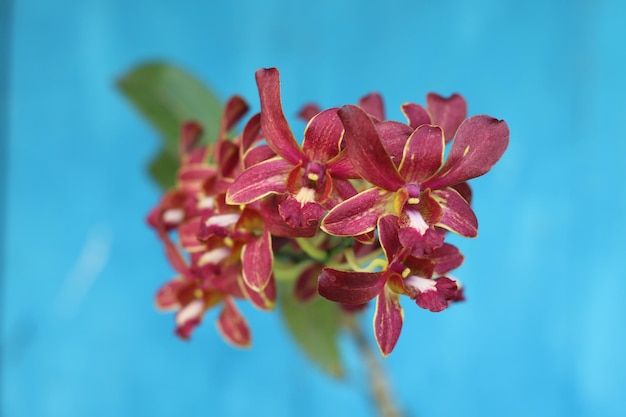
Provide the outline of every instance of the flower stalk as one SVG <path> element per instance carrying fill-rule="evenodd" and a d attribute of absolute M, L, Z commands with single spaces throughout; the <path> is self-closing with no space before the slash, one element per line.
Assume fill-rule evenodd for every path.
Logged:
<path fill-rule="evenodd" d="M 388 378 L 380 358 L 371 347 L 356 317 L 352 316 L 346 316 L 346 325 L 352 336 L 367 368 L 370 393 L 371 397 L 380 417 L 402 417 L 403 415 L 397 402 L 393 395 L 393 389 Z"/>

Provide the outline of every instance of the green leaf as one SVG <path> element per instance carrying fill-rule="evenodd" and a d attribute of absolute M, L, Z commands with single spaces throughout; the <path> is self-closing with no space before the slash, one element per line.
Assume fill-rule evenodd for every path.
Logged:
<path fill-rule="evenodd" d="M 293 295 L 293 285 L 286 283 L 280 287 L 280 311 L 289 331 L 300 347 L 310 359 L 331 375 L 335 377 L 341 377 L 344 371 L 342 366 L 338 341 L 338 337 L 341 327 L 343 313 L 338 305 L 319 296 L 310 301 L 303 303 L 295 299 Z"/>
<path fill-rule="evenodd" d="M 149 166 L 149 171 L 154 181 L 163 189 L 168 189 L 174 187 L 176 183 L 176 175 L 179 165 L 179 161 L 177 157 L 163 149 L 151 162 Z"/>
<path fill-rule="evenodd" d="M 160 153 L 152 162 L 150 170 L 156 180 L 161 186 L 174 184 L 176 169 L 178 162 L 178 140 L 180 127 L 183 122 L 193 120 L 199 122 L 205 129 L 200 143 L 206 144 L 214 142 L 219 132 L 220 122 L 222 111 L 222 105 L 216 95 L 193 76 L 185 71 L 173 65 L 162 62 L 150 62 L 135 68 L 118 80 L 117 85 L 120 90 L 150 123 L 158 130 L 162 137 L 164 152 L 169 153 L 167 157 Z M 172 161 L 177 162 L 173 167 Z"/>

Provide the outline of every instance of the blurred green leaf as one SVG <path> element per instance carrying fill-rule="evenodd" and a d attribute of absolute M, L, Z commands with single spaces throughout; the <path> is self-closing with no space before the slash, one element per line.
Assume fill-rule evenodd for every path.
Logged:
<path fill-rule="evenodd" d="M 298 344 L 310 359 L 331 375 L 335 377 L 341 377 L 344 371 L 341 361 L 338 338 L 341 327 L 343 313 L 338 304 L 329 301 L 319 296 L 305 303 L 296 300 L 293 294 L 293 286 L 285 283 L 280 290 L 280 311 L 289 331 Z"/>
<path fill-rule="evenodd" d="M 189 73 L 171 64 L 160 62 L 150 62 L 135 68 L 118 80 L 117 86 L 129 100 L 152 125 L 158 130 L 162 137 L 164 150 L 151 162 L 150 171 L 155 179 L 161 186 L 174 184 L 176 171 L 178 164 L 178 139 L 180 127 L 183 122 L 191 120 L 199 122 L 205 130 L 200 141 L 205 144 L 215 141 L 219 132 L 219 128 L 222 111 L 222 105 L 215 94 Z"/>
<path fill-rule="evenodd" d="M 175 187 L 176 182 L 176 173 L 178 169 L 179 163 L 178 157 L 165 149 L 163 149 L 151 162 L 149 166 L 149 172 L 154 181 L 164 190 Z"/>

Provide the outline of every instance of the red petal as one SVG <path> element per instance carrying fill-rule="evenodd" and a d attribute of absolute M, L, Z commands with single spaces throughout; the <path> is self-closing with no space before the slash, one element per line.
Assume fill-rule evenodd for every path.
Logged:
<path fill-rule="evenodd" d="M 251 344 L 251 335 L 249 327 L 244 317 L 243 317 L 234 303 L 230 298 L 225 298 L 224 307 L 218 318 L 217 326 L 220 333 L 226 341 L 238 347 L 249 347 Z"/>
<path fill-rule="evenodd" d="M 356 171 L 353 166 L 348 153 L 345 149 L 325 164 L 327 172 L 331 172 L 333 178 L 349 179 L 353 179 L 360 178 L 360 176 Z"/>
<path fill-rule="evenodd" d="M 311 103 L 309 103 L 302 107 L 298 114 L 299 118 L 306 123 L 308 123 L 314 116 L 320 112 L 321 112 L 321 110 L 318 105 Z"/>
<path fill-rule="evenodd" d="M 402 327 L 404 314 L 400 302 L 398 294 L 393 293 L 385 287 L 379 295 L 377 300 L 373 323 L 375 336 L 377 343 L 381 352 L 384 357 L 388 356 L 394 348 L 399 338 Z"/>
<path fill-rule="evenodd" d="M 418 184 L 430 177 L 440 168 L 443 162 L 444 150 L 445 145 L 443 137 L 443 133 L 440 127 L 431 125 L 422 125 L 414 131 L 407 141 L 404 149 L 402 161 L 400 165 L 399 171 L 407 183 L 411 183 Z"/>
<path fill-rule="evenodd" d="M 376 118 L 380 120 L 384 120 L 385 118 L 384 105 L 383 100 L 381 95 L 377 93 L 371 93 L 359 99 L 359 106 L 368 113 Z"/>
<path fill-rule="evenodd" d="M 188 282 L 184 280 L 179 277 L 168 282 L 163 285 L 157 292 L 155 299 L 156 307 L 161 310 L 170 310 L 178 308 L 180 305 L 178 295 L 181 289 L 188 285 Z"/>
<path fill-rule="evenodd" d="M 389 155 L 382 144 L 375 126 L 369 117 L 361 108 L 351 105 L 347 105 L 338 110 L 345 129 L 346 148 L 355 169 L 362 177 L 371 183 L 384 189 L 394 191 L 401 187 L 404 183 Z"/>
<path fill-rule="evenodd" d="M 234 95 L 227 102 L 224 108 L 224 113 L 222 117 L 221 133 L 225 133 L 231 130 L 235 125 L 245 114 L 248 111 L 249 107 L 246 101 L 240 96 Z"/>
<path fill-rule="evenodd" d="M 271 193 L 283 193 L 287 191 L 286 186 L 286 180 L 289 173 L 293 168 L 293 165 L 283 159 L 275 158 L 257 164 L 246 169 L 234 182 L 228 189 L 226 200 L 228 204 L 246 204 L 259 199 Z"/>
<path fill-rule="evenodd" d="M 302 228 L 292 228 L 283 218 L 279 212 L 278 205 L 285 199 L 290 197 L 286 194 L 281 195 L 271 195 L 261 200 L 261 208 L 266 227 L 271 233 L 272 235 L 291 238 L 300 237 L 312 237 L 318 232 L 318 225 L 316 224 Z"/>
<path fill-rule="evenodd" d="M 399 122 L 391 121 L 384 121 L 375 125 L 381 141 L 388 154 L 389 154 L 395 166 L 399 166 L 401 161 L 405 145 L 410 135 L 413 133 L 414 129 L 407 125 Z"/>
<path fill-rule="evenodd" d="M 375 188 L 373 188 L 360 193 L 337 205 L 327 214 L 322 223 L 322 229 L 330 234 L 341 236 L 354 236 L 366 233 L 374 229 L 378 220 L 382 215 L 392 212 L 392 206 L 394 193 L 389 192 Z"/>
<path fill-rule="evenodd" d="M 257 141 L 261 139 L 261 117 L 260 112 L 251 117 L 246 124 L 242 133 L 241 140 L 241 150 L 243 153 L 247 152 L 250 147 Z"/>
<path fill-rule="evenodd" d="M 456 184 L 482 175 L 489 171 L 500 158 L 508 146 L 509 138 L 509 130 L 507 124 L 503 121 L 482 115 L 472 117 L 464 121 L 459 128 L 447 159 L 439 173 L 424 185 L 433 189 L 437 189 Z"/>
<path fill-rule="evenodd" d="M 455 189 L 448 187 L 442 190 L 437 190 L 433 192 L 433 197 L 438 200 L 443 211 L 443 216 L 437 225 L 465 237 L 476 237 L 478 225 L 477 219 L 471 207 Z"/>
<path fill-rule="evenodd" d="M 200 217 L 196 217 L 191 219 L 190 219 L 181 224 L 178 230 L 179 240 L 181 245 L 186 251 L 191 252 L 195 252 L 203 250 L 206 246 L 201 242 L 199 241 L 198 236 L 199 233 L 203 227 L 201 220 L 203 219 Z"/>
<path fill-rule="evenodd" d="M 335 108 L 324 111 L 316 115 L 308 124 L 305 130 L 302 146 L 302 150 L 311 160 L 319 162 L 325 162 L 339 154 L 343 131 L 343 126 Z"/>
<path fill-rule="evenodd" d="M 471 204 L 472 196 L 472 190 L 468 182 L 461 182 L 452 186 L 467 202 Z"/>
<path fill-rule="evenodd" d="M 258 292 L 264 289 L 268 284 L 271 278 L 272 274 L 273 256 L 271 244 L 271 234 L 266 230 L 262 235 L 254 238 L 242 248 L 242 260 L 243 278 L 247 285 L 252 289 Z"/>
<path fill-rule="evenodd" d="M 432 123 L 442 127 L 445 137 L 446 143 L 450 141 L 454 136 L 459 126 L 467 116 L 467 105 L 465 99 L 458 94 L 453 94 L 449 99 L 433 93 L 429 93 L 426 100 L 428 110 L 432 118 Z"/>
<path fill-rule="evenodd" d="M 386 279 L 384 272 L 364 272 L 342 271 L 332 268 L 324 268 L 319 276 L 318 283 L 318 290 L 320 295 L 332 301 L 348 304 L 362 304 L 371 300 L 379 294 L 385 283 Z"/>
<path fill-rule="evenodd" d="M 278 205 L 279 212 L 284 221 L 292 227 L 299 229 L 318 226 L 321 219 L 324 215 L 326 211 L 322 206 L 315 202 L 308 202 L 303 205 L 294 198 L 289 196 Z"/>
<path fill-rule="evenodd" d="M 398 223 L 398 217 L 391 215 L 387 215 L 379 218 L 378 225 L 379 239 L 388 261 L 391 262 L 401 250 L 402 246 L 398 238 L 398 232 L 399 228 Z"/>
<path fill-rule="evenodd" d="M 300 148 L 289 126 L 282 109 L 280 94 L 280 79 L 278 70 L 275 68 L 261 69 L 256 72 L 256 78 L 261 104 L 261 125 L 264 136 L 272 149 L 278 154 L 282 156 L 288 161 L 295 165 L 302 161 L 307 161 L 306 157 Z"/>
<path fill-rule="evenodd" d="M 189 158 L 189 154 L 195 149 L 201 136 L 203 132 L 203 128 L 200 124 L 196 122 L 191 121 L 182 124 L 180 131 L 179 152 L 184 162 Z"/>
<path fill-rule="evenodd" d="M 401 106 L 402 111 L 407 119 L 408 122 L 412 129 L 416 129 L 420 126 L 426 124 L 431 124 L 431 116 L 425 108 L 420 105 L 413 103 L 406 103 Z"/>
<path fill-rule="evenodd" d="M 305 302 L 315 297 L 318 293 L 318 278 L 322 270 L 323 265 L 319 263 L 314 263 L 303 271 L 297 279 L 294 288 L 294 295 L 297 300 L 301 302 Z"/>
<path fill-rule="evenodd" d="M 188 264 L 184 257 L 180 252 L 178 248 L 171 240 L 165 232 L 161 232 L 160 236 L 165 246 L 166 255 L 168 260 L 173 268 L 178 272 L 184 275 L 189 275 L 189 269 Z"/>
<path fill-rule="evenodd" d="M 267 145 L 260 145 L 255 147 L 254 147 L 244 154 L 243 165 L 246 169 L 252 166 L 276 157 L 276 153 Z"/>
<path fill-rule="evenodd" d="M 442 275 L 450 271 L 459 267 L 463 262 L 464 258 L 458 248 L 450 244 L 444 243 L 442 246 L 434 250 L 427 258 L 431 260 L 435 263 L 434 272 L 439 275 Z"/>
<path fill-rule="evenodd" d="M 241 290 L 249 301 L 257 308 L 264 311 L 270 311 L 275 307 L 276 297 L 276 286 L 274 277 L 272 276 L 267 286 L 261 291 L 257 292 L 246 285 L 245 281 L 241 280 Z"/>

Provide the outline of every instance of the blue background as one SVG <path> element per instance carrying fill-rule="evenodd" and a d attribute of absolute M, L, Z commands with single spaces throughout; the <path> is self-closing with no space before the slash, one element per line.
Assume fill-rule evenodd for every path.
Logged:
<path fill-rule="evenodd" d="M 385 363 L 401 406 L 413 416 L 623 416 L 626 411 L 626 313 L 624 156 L 626 152 L 626 93 L 625 2 L 613 1 L 333 1 L 204 2 L 149 0 L 19 0 L 1 12 L 10 24 L 3 29 L 8 50 L 7 130 L 5 180 L 2 345 L 2 416 L 326 416 L 337 415 L 374 416 L 360 359 L 349 339 L 342 341 L 349 374 L 342 381 L 331 381 L 305 359 L 287 336 L 279 317 L 242 306 L 253 327 L 254 345 L 250 351 L 233 350 L 218 337 L 211 313 L 188 344 L 172 336 L 173 317 L 154 312 L 152 297 L 157 287 L 172 276 L 156 239 L 144 223 L 144 215 L 160 195 L 143 170 L 159 146 L 156 134 L 114 88 L 115 79 L 140 62 L 157 58 L 175 61 L 214 86 L 222 98 L 240 92 L 259 110 L 253 73 L 258 67 L 276 66 L 281 69 L 285 112 L 294 115 L 302 103 L 313 100 L 327 106 L 349 103 L 373 89 L 384 94 L 390 118 L 400 119 L 399 105 L 406 101 L 423 102 L 426 92 L 463 93 L 473 114 L 485 113 L 508 121 L 511 131 L 511 147 L 489 175 L 474 181 L 475 209 L 481 223 L 478 239 L 454 240 L 468 258 L 456 274 L 465 284 L 468 301 L 436 315 L 405 302 L 405 326 L 398 346 Z"/>

